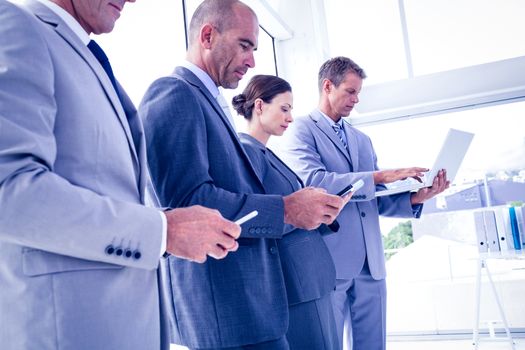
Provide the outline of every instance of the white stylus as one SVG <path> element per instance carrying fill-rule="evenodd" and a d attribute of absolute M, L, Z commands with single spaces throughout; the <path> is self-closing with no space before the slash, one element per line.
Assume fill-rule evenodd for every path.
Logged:
<path fill-rule="evenodd" d="M 359 180 L 355 182 L 352 186 L 352 190 L 351 191 L 355 193 L 358 190 L 363 187 L 364 183 L 365 182 L 361 179 L 359 179 Z"/>
<path fill-rule="evenodd" d="M 259 211 L 255 210 L 235 221 L 236 224 L 240 225 L 253 218 L 257 216 Z"/>

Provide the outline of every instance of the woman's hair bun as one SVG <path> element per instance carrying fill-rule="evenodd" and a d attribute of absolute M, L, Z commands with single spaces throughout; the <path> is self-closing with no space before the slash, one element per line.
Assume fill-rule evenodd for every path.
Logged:
<path fill-rule="evenodd" d="M 245 116 L 245 107 L 246 97 L 244 94 L 240 94 L 235 96 L 234 96 L 232 100 L 232 105 L 239 115 Z"/>

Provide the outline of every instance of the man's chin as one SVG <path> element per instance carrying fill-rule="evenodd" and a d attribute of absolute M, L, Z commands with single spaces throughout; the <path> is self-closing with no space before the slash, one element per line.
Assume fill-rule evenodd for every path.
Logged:
<path fill-rule="evenodd" d="M 345 112 L 341 114 L 341 117 L 347 117 L 351 114 L 352 110 L 352 109 L 348 111 L 343 111 Z"/>
<path fill-rule="evenodd" d="M 226 89 L 235 89 L 237 88 L 239 84 L 239 80 L 235 80 L 237 81 L 230 81 L 223 84 L 222 85 L 223 88 Z"/>

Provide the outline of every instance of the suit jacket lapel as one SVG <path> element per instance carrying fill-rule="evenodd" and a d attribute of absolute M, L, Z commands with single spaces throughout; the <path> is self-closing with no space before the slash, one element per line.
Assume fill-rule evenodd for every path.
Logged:
<path fill-rule="evenodd" d="M 228 132 L 232 138 L 236 146 L 249 165 L 252 172 L 259 182 L 260 186 L 264 189 L 263 182 L 255 170 L 248 155 L 246 154 L 238 136 L 236 132 L 231 125 L 227 117 L 219 104 L 209 91 L 199 79 L 199 78 L 188 69 L 183 67 L 177 67 L 173 75 L 174 76 L 183 80 L 196 87 L 203 95 L 220 117 Z"/>
<path fill-rule="evenodd" d="M 129 97 L 121 87 L 120 92 L 122 99 L 122 106 L 124 109 L 128 122 L 123 125 L 128 125 L 132 136 L 131 142 L 133 142 L 135 155 L 138 158 L 137 171 L 139 179 L 139 191 L 141 195 L 142 203 L 145 203 L 145 191 L 149 178 L 147 166 L 146 146 L 143 126 L 136 109 Z M 119 84 L 117 80 L 117 84 Z"/>
<path fill-rule="evenodd" d="M 282 164 L 282 168 L 278 166 L 274 166 L 274 167 L 283 177 L 287 179 L 287 180 L 291 185 L 294 190 L 295 191 L 300 190 L 299 189 L 304 188 L 304 183 L 294 171 L 270 150 L 270 149 L 266 148 L 267 151 L 278 161 L 281 166 Z M 297 181 L 298 182 L 294 184 L 290 179 L 288 175 L 283 171 L 283 168 L 289 170 L 290 173 L 294 175 L 294 176 Z M 297 185 L 299 185 L 299 188 L 298 187 Z"/>
<path fill-rule="evenodd" d="M 350 156 L 348 152 L 345 148 L 341 141 L 328 122 L 317 109 L 309 115 L 311 119 L 315 122 L 316 126 L 322 131 L 346 158 L 351 165 L 352 163 Z"/>
<path fill-rule="evenodd" d="M 237 134 L 230 122 L 228 118 L 225 114 L 222 108 L 219 104 L 217 100 L 213 97 L 209 91 L 199 79 L 189 70 L 180 66 L 175 69 L 175 73 L 191 84 L 198 88 L 218 114 L 230 133 L 231 134 L 238 139 Z"/>
<path fill-rule="evenodd" d="M 355 170 L 356 172 L 359 167 L 358 146 L 358 141 L 355 132 L 353 131 L 353 127 L 345 120 L 343 118 L 343 124 L 345 132 L 347 139 L 351 162 L 353 167 L 354 172 Z"/>
<path fill-rule="evenodd" d="M 100 64 L 90 51 L 62 20 L 46 6 L 35 1 L 29 1 L 27 6 L 34 14 L 38 18 L 44 22 L 54 27 L 55 32 L 79 54 L 90 67 L 100 82 L 123 128 L 129 143 L 131 153 L 138 167 L 139 162 L 130 128 L 126 116 L 124 109 L 109 78 Z"/>

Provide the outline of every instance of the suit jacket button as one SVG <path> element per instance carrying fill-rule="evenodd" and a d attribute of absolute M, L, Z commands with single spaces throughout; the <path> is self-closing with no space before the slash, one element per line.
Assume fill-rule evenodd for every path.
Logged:
<path fill-rule="evenodd" d="M 122 255 L 124 251 L 121 247 L 117 247 L 115 250 L 115 255 L 119 256 L 123 256 Z"/>
<path fill-rule="evenodd" d="M 255 233 L 255 229 L 253 227 L 249 229 L 249 233 L 253 233 L 251 234 Z"/>
<path fill-rule="evenodd" d="M 133 253 L 130 249 L 126 249 L 124 252 L 124 257 L 126 258 L 130 258 L 133 254 Z"/>
<path fill-rule="evenodd" d="M 261 233 L 261 229 L 260 228 L 256 228 L 255 231 L 256 234 L 260 234 Z"/>
<path fill-rule="evenodd" d="M 135 250 L 133 253 L 133 258 L 137 260 L 139 260 L 141 258 L 141 254 L 139 250 Z"/>
<path fill-rule="evenodd" d="M 270 253 L 275 255 L 276 253 L 277 255 L 277 248 L 275 246 L 271 246 L 273 247 L 270 247 Z"/>
<path fill-rule="evenodd" d="M 112 245 L 108 245 L 105 249 L 105 253 L 109 255 L 113 254 L 115 250 L 113 246 Z"/>
<path fill-rule="evenodd" d="M 367 215 L 363 212 L 361 212 L 361 216 L 364 217 Z"/>
<path fill-rule="evenodd" d="M 262 228 L 261 231 L 262 234 L 266 234 L 267 232 L 267 228 Z"/>

